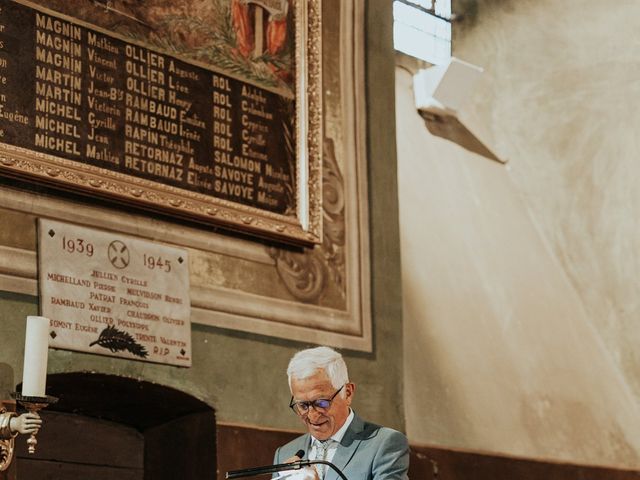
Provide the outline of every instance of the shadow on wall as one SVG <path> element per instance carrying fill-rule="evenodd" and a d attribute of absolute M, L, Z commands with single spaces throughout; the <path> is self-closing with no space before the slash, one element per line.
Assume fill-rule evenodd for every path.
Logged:
<path fill-rule="evenodd" d="M 14 373 L 12 367 L 8 364 L 4 363 L 0 363 L 0 391 L 1 399 L 10 399 L 10 393 L 15 390 L 13 389 L 14 382 Z"/>

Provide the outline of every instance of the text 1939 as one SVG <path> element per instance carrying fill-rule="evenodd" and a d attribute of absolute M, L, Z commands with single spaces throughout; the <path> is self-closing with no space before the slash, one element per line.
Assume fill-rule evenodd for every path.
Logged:
<path fill-rule="evenodd" d="M 94 253 L 94 248 L 93 243 L 87 242 L 83 239 L 79 238 L 71 238 L 67 239 L 65 235 L 62 238 L 62 249 L 69 253 L 73 253 L 84 254 L 89 257 L 92 257 Z"/>

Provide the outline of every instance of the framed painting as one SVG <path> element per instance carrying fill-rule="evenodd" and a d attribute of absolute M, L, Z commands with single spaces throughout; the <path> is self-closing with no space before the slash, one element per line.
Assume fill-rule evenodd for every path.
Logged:
<path fill-rule="evenodd" d="M 322 101 L 321 0 L 186 0 L 179 2 L 164 0 L 82 0 L 71 2 L 60 0 L 0 0 L 0 174 L 116 201 L 246 233 L 306 246 L 322 243 Z"/>

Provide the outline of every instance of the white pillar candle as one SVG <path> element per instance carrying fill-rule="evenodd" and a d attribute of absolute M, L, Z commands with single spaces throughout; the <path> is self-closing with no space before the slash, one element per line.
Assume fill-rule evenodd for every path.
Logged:
<path fill-rule="evenodd" d="M 37 316 L 28 316 L 27 320 L 25 340 L 25 351 L 23 369 L 23 373 L 22 396 L 31 396 L 44 397 L 45 393 L 48 353 L 49 318 Z"/>

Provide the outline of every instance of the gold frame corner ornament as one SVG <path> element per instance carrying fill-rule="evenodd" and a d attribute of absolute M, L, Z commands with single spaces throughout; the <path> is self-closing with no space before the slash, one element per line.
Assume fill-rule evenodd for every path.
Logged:
<path fill-rule="evenodd" d="M 9 412 L 4 408 L 0 408 L 0 471 L 6 471 L 10 466 L 14 456 L 15 446 L 15 438 L 17 434 L 11 434 L 9 424 L 11 418 L 16 415 L 14 412 Z"/>
<path fill-rule="evenodd" d="M 8 439 L 0 439 L 0 471 L 6 471 L 10 466 L 13 459 L 15 447 L 15 437 Z"/>

